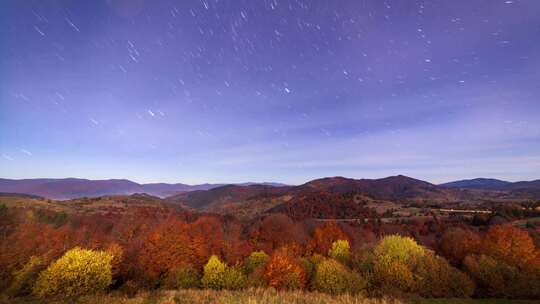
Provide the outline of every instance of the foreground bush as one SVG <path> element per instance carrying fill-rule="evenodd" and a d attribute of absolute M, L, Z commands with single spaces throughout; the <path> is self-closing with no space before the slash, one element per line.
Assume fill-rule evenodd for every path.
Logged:
<path fill-rule="evenodd" d="M 285 289 L 289 290 L 294 289 L 301 289 L 305 286 L 306 280 L 306 276 L 304 270 L 299 262 L 285 250 L 278 250 L 274 252 L 265 266 L 263 276 L 268 286 L 278 289 Z"/>
<path fill-rule="evenodd" d="M 465 274 L 449 264 L 448 261 L 419 245 L 411 238 L 393 235 L 383 238 L 373 250 L 372 265 L 372 292 L 378 295 L 395 295 L 413 293 L 429 298 L 438 298 L 469 297 L 473 294 L 475 287 L 474 282 Z M 369 273 L 369 267 L 363 267 L 368 269 Z"/>
<path fill-rule="evenodd" d="M 416 243 L 413 239 L 396 235 L 384 237 L 373 250 L 372 267 L 372 283 L 376 293 L 393 295 L 403 293 L 413 292 L 415 289 L 415 282 L 414 275 L 412 271 L 412 262 L 425 255 L 425 249 Z"/>
<path fill-rule="evenodd" d="M 349 242 L 346 240 L 338 240 L 333 243 L 331 248 L 328 253 L 329 257 L 330 257 L 336 260 L 345 265 L 349 265 L 350 263 L 351 258 L 350 247 Z"/>
<path fill-rule="evenodd" d="M 303 268 L 305 274 L 306 282 L 311 282 L 313 279 L 315 274 L 316 266 L 312 259 L 306 258 L 307 257 L 303 257 L 298 260 L 298 261 L 302 267 L 302 270 Z"/>
<path fill-rule="evenodd" d="M 366 281 L 362 278 L 360 274 L 351 271 L 335 260 L 326 260 L 317 265 L 315 274 L 313 279 L 312 286 L 313 289 L 319 291 L 332 294 L 339 294 L 344 293 L 357 294 L 366 288 Z"/>
<path fill-rule="evenodd" d="M 514 298 L 540 298 L 540 257 L 537 252 L 533 241 L 527 231 L 508 225 L 495 225 L 489 229 L 481 243 L 479 254 L 468 255 L 465 259 L 464 266 L 478 284 L 478 296 Z"/>
<path fill-rule="evenodd" d="M 233 290 L 237 290 L 245 288 L 247 284 L 247 279 L 246 277 L 240 269 L 236 267 L 227 267 L 224 274 L 223 281 L 223 287 L 224 289 Z"/>
<path fill-rule="evenodd" d="M 111 255 L 101 251 L 87 250 L 76 247 L 70 250 L 40 274 L 38 279 L 33 289 L 33 293 L 40 298 L 52 296 L 71 297 L 98 292 L 107 288 L 112 283 L 111 261 L 113 258 Z"/>
<path fill-rule="evenodd" d="M 412 272 L 414 276 L 416 285 L 414 289 L 420 295 L 427 298 L 467 298 L 473 295 L 475 287 L 474 283 L 467 275 L 450 265 L 444 258 L 437 256 L 431 252 L 425 253 L 425 255 L 418 257 L 414 264 Z"/>
<path fill-rule="evenodd" d="M 167 289 L 184 289 L 197 288 L 201 287 L 201 276 L 199 272 L 190 266 L 178 268 L 169 271 L 162 285 Z"/>
<path fill-rule="evenodd" d="M 243 265 L 243 269 L 244 273 L 248 275 L 250 274 L 258 268 L 263 267 L 266 262 L 267 262 L 269 257 L 265 252 L 261 251 L 255 251 L 257 252 L 252 252 L 245 260 Z"/>
<path fill-rule="evenodd" d="M 212 255 L 209 259 L 207 263 L 204 267 L 204 274 L 202 280 L 202 284 L 205 288 L 209 288 L 218 290 L 224 288 L 224 277 L 227 265 L 220 260 L 216 255 Z"/>
<path fill-rule="evenodd" d="M 26 264 L 19 270 L 14 273 L 14 277 L 12 283 L 6 291 L 7 294 L 12 297 L 28 295 L 32 292 L 32 288 L 34 284 L 38 277 L 39 271 L 42 270 L 44 264 L 43 260 L 36 256 L 32 256 Z"/>
<path fill-rule="evenodd" d="M 521 271 L 516 266 L 510 265 L 504 261 L 485 255 L 472 255 L 465 258 L 464 264 L 467 270 L 475 280 L 479 287 L 479 296 L 488 297 L 517 298 L 540 298 L 540 273 L 533 271 Z"/>
<path fill-rule="evenodd" d="M 414 291 L 415 283 L 413 274 L 407 265 L 394 260 L 386 259 L 375 259 L 373 262 L 371 280 L 371 292 L 375 295 L 379 296 L 388 295 L 397 295 Z"/>
<path fill-rule="evenodd" d="M 383 238 L 377 245 L 374 249 L 374 254 L 377 259 L 384 260 L 395 261 L 403 264 L 407 264 L 413 257 L 422 255 L 425 253 L 425 249 L 421 245 L 417 244 L 415 240 L 409 237 L 404 237 L 397 235 L 391 235 Z"/>
<path fill-rule="evenodd" d="M 202 279 L 202 283 L 204 287 L 213 289 L 217 290 L 224 289 L 237 290 L 246 287 L 247 283 L 246 277 L 241 270 L 237 267 L 229 267 L 216 256 L 214 255 L 210 257 L 210 258 L 204 268 L 204 275 Z"/>
<path fill-rule="evenodd" d="M 263 277 L 264 267 L 268 261 L 269 257 L 265 252 L 261 251 L 257 251 L 251 253 L 244 261 L 242 268 L 242 272 L 247 276 L 247 280 L 246 285 L 250 287 L 265 287 L 266 283 Z"/>

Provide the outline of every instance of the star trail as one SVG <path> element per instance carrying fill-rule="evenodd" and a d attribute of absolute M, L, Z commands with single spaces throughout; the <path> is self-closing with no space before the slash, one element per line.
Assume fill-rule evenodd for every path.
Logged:
<path fill-rule="evenodd" d="M 141 182 L 220 182 L 275 181 L 297 184 L 317 177 L 337 175 L 372 178 L 403 174 L 437 183 L 462 178 L 489 177 L 517 180 L 537 179 L 540 166 L 540 2 L 534 0 L 372 1 L 247 1 L 204 0 L 200 1 L 120 1 L 25 1 L 5 0 L 0 2 L 0 171 L 3 178 L 61 177 L 126 178 Z"/>

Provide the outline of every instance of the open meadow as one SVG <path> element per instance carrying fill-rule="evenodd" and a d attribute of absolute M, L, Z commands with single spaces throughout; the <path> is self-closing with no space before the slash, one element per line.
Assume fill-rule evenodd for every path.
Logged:
<path fill-rule="evenodd" d="M 279 291 L 267 289 L 251 289 L 243 291 L 186 290 L 168 291 L 159 291 L 148 293 L 142 293 L 131 298 L 125 296 L 112 294 L 104 295 L 85 296 L 77 300 L 61 300 L 46 302 L 61 304 L 68 303 L 95 304 L 502 304 L 506 303 L 521 304 L 531 304 L 540 303 L 540 301 L 526 300 L 484 299 L 426 299 L 418 298 L 405 300 L 386 298 L 368 298 L 347 295 L 333 296 L 317 292 L 285 291 Z M 10 301 L 3 299 L 0 303 L 5 304 L 9 303 L 16 304 L 37 304 L 41 301 L 29 299 L 19 299 L 15 301 Z"/>

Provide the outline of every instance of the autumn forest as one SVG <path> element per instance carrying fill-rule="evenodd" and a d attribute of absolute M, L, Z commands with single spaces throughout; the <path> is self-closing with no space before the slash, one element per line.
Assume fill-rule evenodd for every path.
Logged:
<path fill-rule="evenodd" d="M 57 201 L 14 195 L 1 196 L 0 215 L 0 253 L 1 287 L 7 299 L 35 299 L 39 301 L 78 299 L 82 296 L 108 292 L 131 298 L 145 291 L 197 289 L 232 291 L 264 289 L 313 292 L 336 296 L 345 294 L 366 298 L 392 297 L 398 299 L 407 299 L 413 296 L 425 298 L 478 298 L 539 299 L 540 273 L 539 227 L 533 223 L 521 226 L 508 222 L 497 222 L 497 218 L 523 218 L 524 214 L 503 208 L 495 209 L 492 215 L 405 218 L 396 217 L 396 221 L 388 222 L 365 202 L 358 202 L 358 195 L 319 194 L 319 201 L 310 197 L 286 208 L 272 208 L 269 212 L 248 218 L 213 212 L 204 212 L 144 194 L 77 199 L 68 201 Z M 340 209 L 348 198 L 357 210 L 355 221 L 327 220 L 306 211 L 306 205 L 327 204 L 318 215 L 338 212 L 328 206 Z"/>

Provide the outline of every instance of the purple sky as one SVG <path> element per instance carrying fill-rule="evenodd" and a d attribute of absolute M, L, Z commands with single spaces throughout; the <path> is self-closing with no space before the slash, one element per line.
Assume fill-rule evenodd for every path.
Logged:
<path fill-rule="evenodd" d="M 434 182 L 477 177 L 492 177 L 513 180 L 540 179 L 540 0 L 338 1 L 239 1 L 211 0 L 191 1 L 125 0 L 103 1 L 1 0 L 0 5 L 0 177 L 13 178 L 53 177 L 126 178 L 141 182 L 220 182 L 277 181 L 297 184 L 318 177 L 339 175 L 372 178 L 403 174 Z"/>

